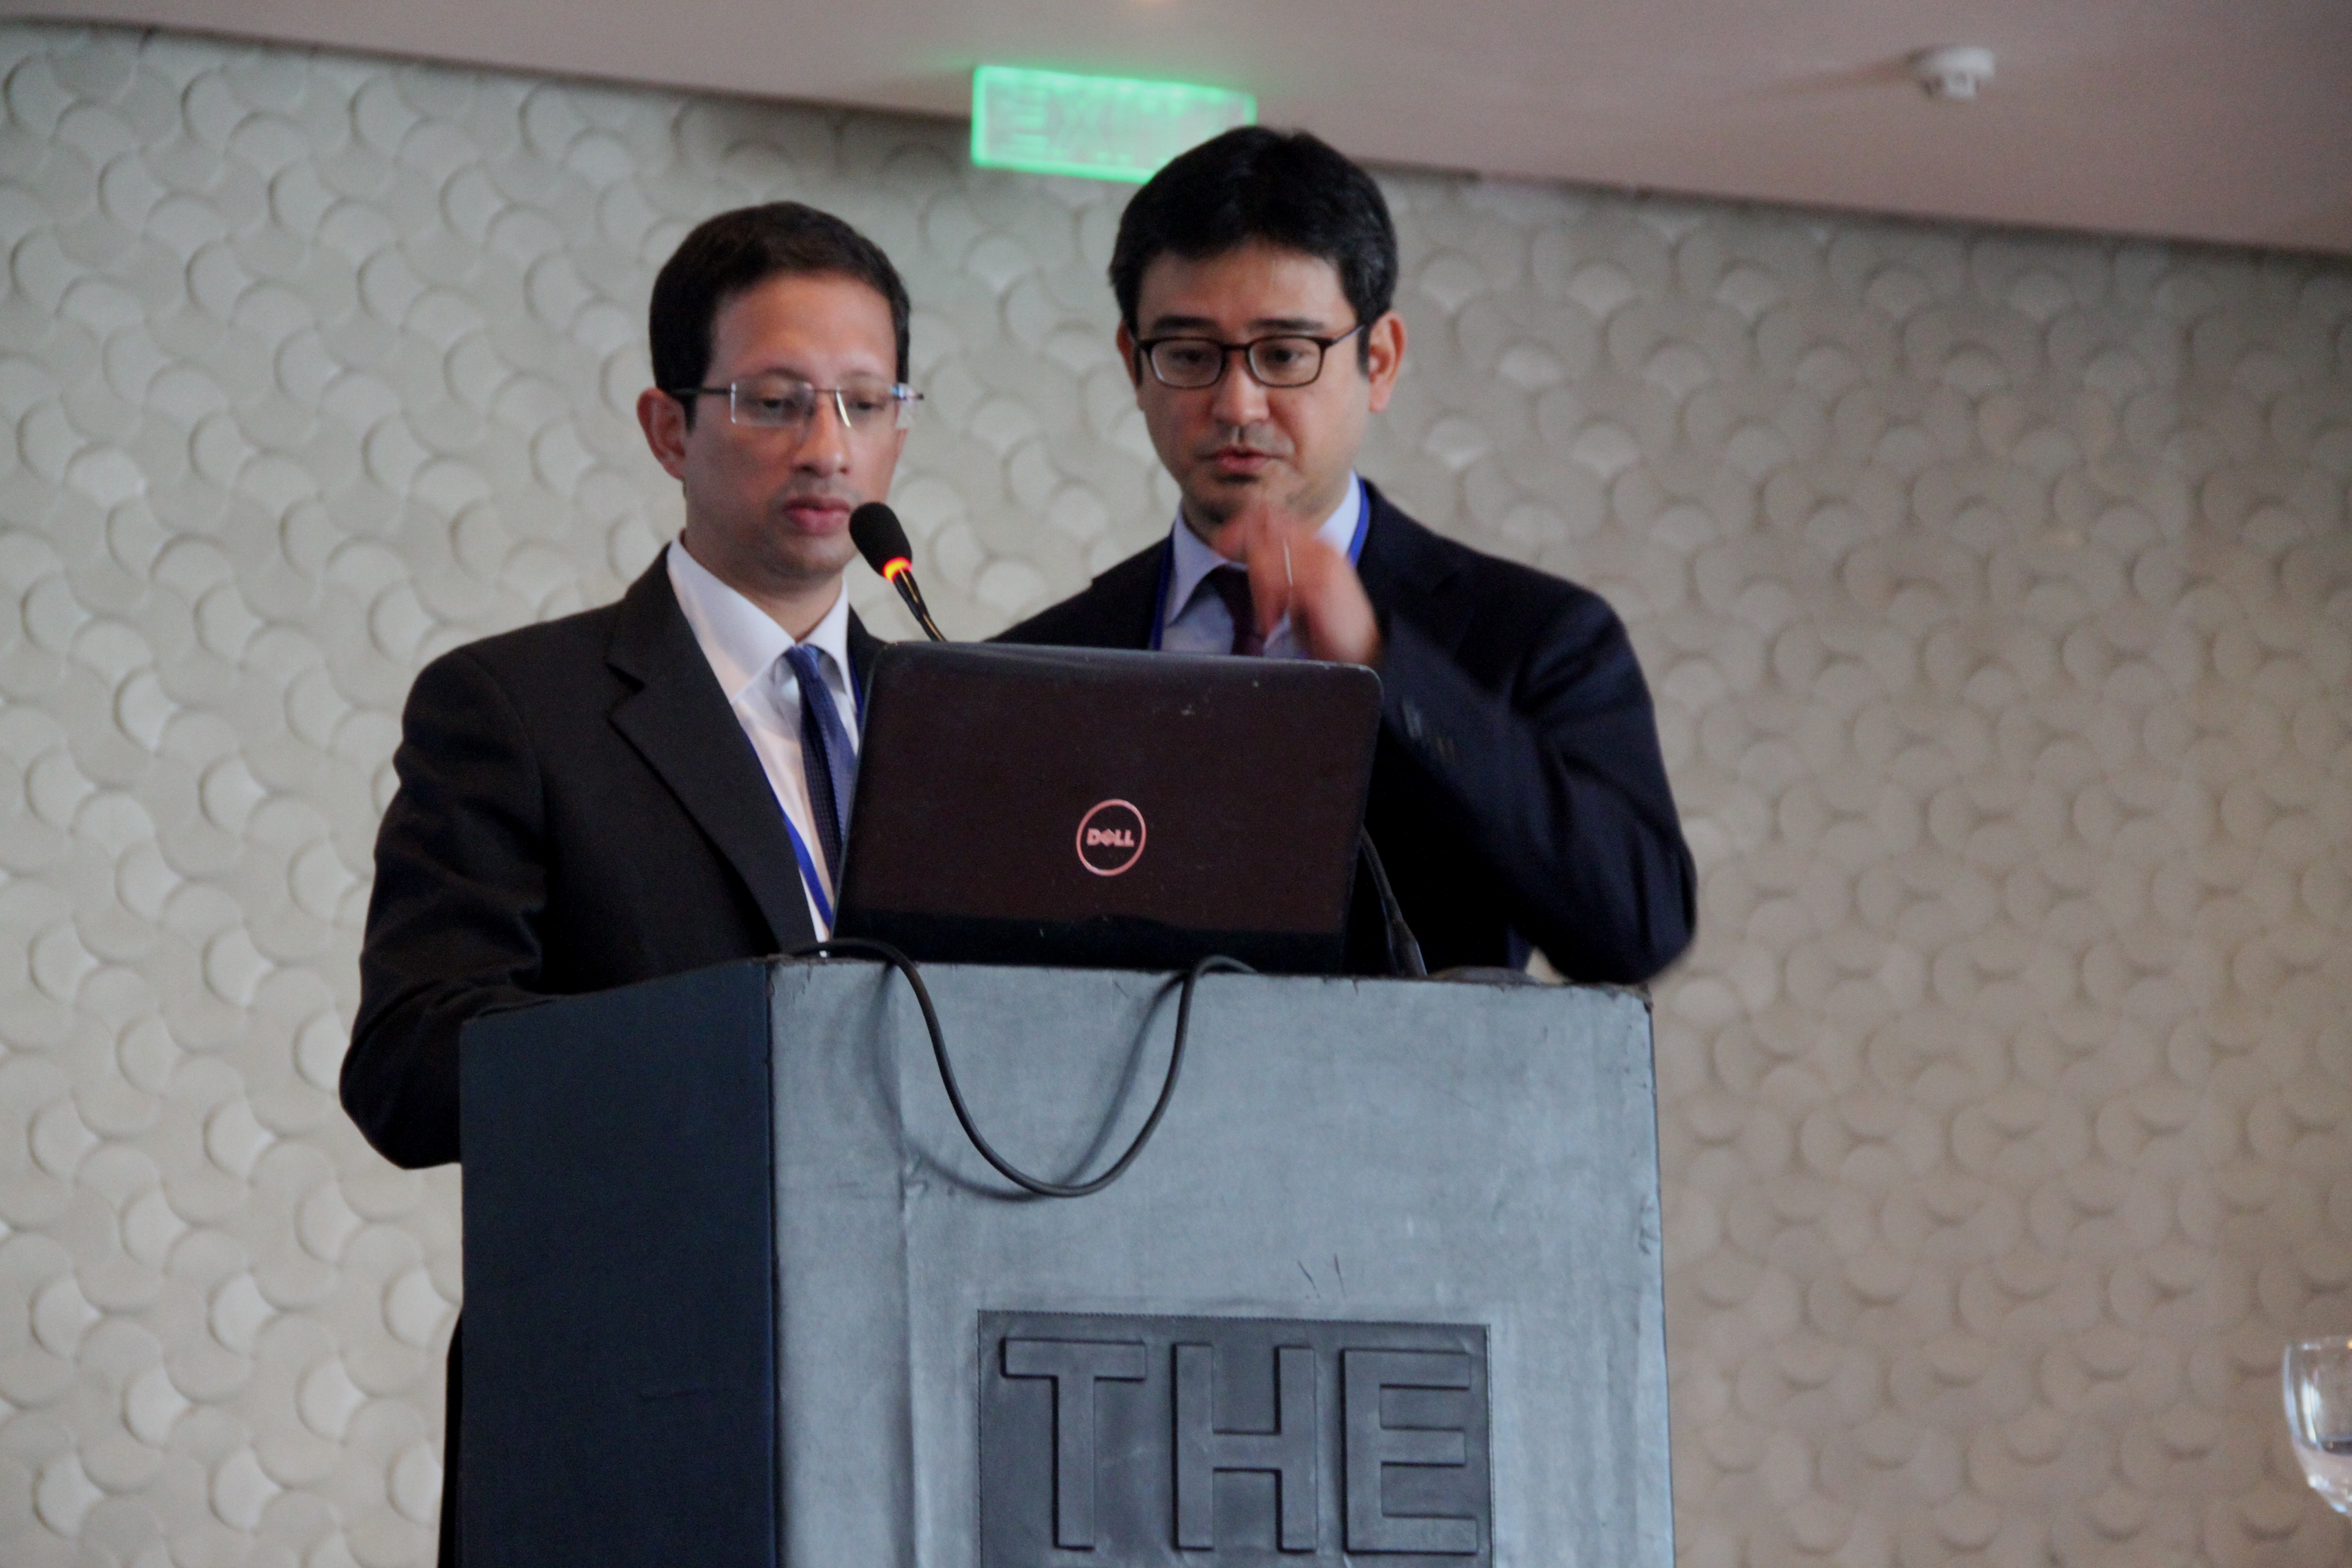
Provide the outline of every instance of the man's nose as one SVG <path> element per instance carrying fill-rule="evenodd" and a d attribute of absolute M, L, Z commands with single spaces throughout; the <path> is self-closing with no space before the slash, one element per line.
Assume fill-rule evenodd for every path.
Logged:
<path fill-rule="evenodd" d="M 1214 389 L 1212 410 L 1219 424 L 1243 426 L 1264 422 L 1268 405 L 1265 391 L 1249 371 L 1244 355 L 1237 351 L 1227 353 L 1223 374 Z"/>
<path fill-rule="evenodd" d="M 820 392 L 812 416 L 801 434 L 794 456 L 795 467 L 822 472 L 835 473 L 845 471 L 849 465 L 851 429 L 841 409 L 838 393 Z"/>

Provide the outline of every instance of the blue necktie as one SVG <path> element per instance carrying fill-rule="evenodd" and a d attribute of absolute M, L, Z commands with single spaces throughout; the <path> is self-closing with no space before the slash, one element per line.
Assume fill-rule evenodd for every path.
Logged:
<path fill-rule="evenodd" d="M 837 897 L 841 883 L 843 856 L 850 805 L 854 798 L 857 756 L 823 675 L 818 649 L 803 644 L 789 648 L 784 655 L 799 686 L 803 761 L 812 809 L 832 884 Z"/>

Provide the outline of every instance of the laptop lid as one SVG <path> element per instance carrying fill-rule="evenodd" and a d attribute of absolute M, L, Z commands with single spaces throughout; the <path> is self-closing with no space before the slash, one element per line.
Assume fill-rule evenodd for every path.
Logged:
<path fill-rule="evenodd" d="M 1220 952 L 1276 973 L 1332 973 L 1341 967 L 1356 853 L 1380 716 L 1379 679 L 1362 667 L 1301 661 L 992 645 L 898 644 L 880 652 L 869 679 L 856 793 L 835 933 L 888 941 L 919 960 L 1170 970 Z"/>

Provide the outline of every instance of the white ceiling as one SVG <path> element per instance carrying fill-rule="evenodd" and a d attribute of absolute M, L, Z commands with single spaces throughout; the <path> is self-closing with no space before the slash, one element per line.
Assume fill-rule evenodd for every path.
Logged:
<path fill-rule="evenodd" d="M 1417 0 L 0 0 L 0 16 L 111 21 L 773 98 L 965 116 L 973 64 L 992 62 L 1196 81 L 1253 91 L 1265 124 L 1307 127 L 1364 161 L 1843 208 L 2352 253 L 2352 0 L 1483 0 L 1453 5 Z M 1998 78 L 1974 103 L 1933 102 L 1910 81 L 1903 61 L 1914 49 L 1948 43 L 1985 44 L 1999 53 Z"/>

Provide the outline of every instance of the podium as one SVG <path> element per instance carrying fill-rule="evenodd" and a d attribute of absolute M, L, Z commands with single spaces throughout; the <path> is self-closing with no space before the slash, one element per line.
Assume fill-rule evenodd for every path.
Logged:
<path fill-rule="evenodd" d="M 988 1167 L 953 1119 L 914 998 L 898 974 L 875 963 L 779 961 L 733 965 L 478 1019 L 462 1046 L 465 1269 L 464 1552 L 467 1566 L 728 1563 L 778 1568 L 1126 1568 L 1129 1565 L 1671 1568 L 1672 1553 L 1654 1078 L 1646 1004 L 1607 989 L 1213 974 L 1200 981 L 1179 1086 L 1152 1142 L 1119 1182 L 1086 1199 L 1031 1198 Z M 975 1125 L 1011 1162 L 1054 1181 L 1099 1170 L 1130 1141 L 1163 1082 L 1177 1006 L 1167 975 L 940 965 L 924 970 Z"/>

